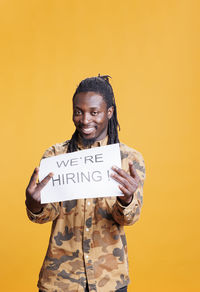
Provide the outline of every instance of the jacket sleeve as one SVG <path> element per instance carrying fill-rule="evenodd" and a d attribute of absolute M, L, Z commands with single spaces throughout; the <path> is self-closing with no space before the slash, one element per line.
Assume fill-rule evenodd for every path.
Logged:
<path fill-rule="evenodd" d="M 133 195 L 133 199 L 129 205 L 128 206 L 124 206 L 116 199 L 112 209 L 112 216 L 117 223 L 121 225 L 131 225 L 138 221 L 140 216 L 142 204 L 143 204 L 143 186 L 145 178 L 145 166 L 144 161 L 142 155 L 138 152 L 134 152 L 129 154 L 128 157 L 128 161 L 132 161 L 136 171 L 140 178 L 139 186 Z"/>
<path fill-rule="evenodd" d="M 33 213 L 26 207 L 27 214 L 29 219 L 33 222 L 41 224 L 51 221 L 55 220 L 57 216 L 58 216 L 60 211 L 60 207 L 59 203 L 49 203 L 44 207 L 40 213 L 36 214 Z"/>

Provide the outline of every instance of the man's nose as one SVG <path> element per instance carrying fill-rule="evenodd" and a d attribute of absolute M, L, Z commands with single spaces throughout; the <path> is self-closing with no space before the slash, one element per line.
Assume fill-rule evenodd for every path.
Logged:
<path fill-rule="evenodd" d="M 91 119 L 91 115 L 87 113 L 85 113 L 84 115 L 83 113 L 82 120 L 82 124 L 86 125 L 90 123 Z"/>

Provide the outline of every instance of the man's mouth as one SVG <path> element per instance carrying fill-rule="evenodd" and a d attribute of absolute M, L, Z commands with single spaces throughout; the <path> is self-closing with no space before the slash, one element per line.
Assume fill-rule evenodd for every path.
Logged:
<path fill-rule="evenodd" d="M 81 127 L 80 130 L 83 134 L 88 135 L 89 135 L 95 131 L 95 127 Z"/>

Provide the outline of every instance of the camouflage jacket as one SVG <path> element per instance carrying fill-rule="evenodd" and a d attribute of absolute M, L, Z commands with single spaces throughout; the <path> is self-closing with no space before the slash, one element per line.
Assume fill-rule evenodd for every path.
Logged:
<path fill-rule="evenodd" d="M 89 285 L 89 291 L 104 292 L 111 292 L 128 285 L 129 281 L 128 269 L 127 246 L 124 230 L 124 225 L 132 225 L 139 219 L 142 203 L 142 189 L 145 176 L 145 168 L 143 159 L 140 153 L 121 143 L 120 147 L 122 163 L 122 168 L 128 172 L 128 162 L 133 161 L 136 170 L 141 180 L 141 183 L 135 193 L 132 202 L 126 207 L 122 206 L 116 197 L 111 197 L 91 199 L 83 199 L 67 201 L 59 203 L 49 203 L 44 207 L 42 212 L 38 214 L 34 214 L 27 208 L 27 213 L 30 220 L 37 223 L 45 223 L 53 220 L 48 249 L 39 276 L 38 287 L 43 291 L 55 292 L 68 291 L 73 292 L 84 291 L 87 281 Z M 67 152 L 67 142 L 51 146 L 45 153 L 43 158 L 65 153 Z M 96 142 L 92 147 L 102 146 L 107 144 L 107 138 L 99 142 Z"/>

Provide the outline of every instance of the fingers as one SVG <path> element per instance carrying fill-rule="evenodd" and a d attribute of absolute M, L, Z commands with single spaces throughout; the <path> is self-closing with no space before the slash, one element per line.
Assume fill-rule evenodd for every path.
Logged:
<path fill-rule="evenodd" d="M 53 176 L 54 174 L 53 173 L 49 173 L 37 186 L 37 191 L 38 191 L 42 190 L 49 181 Z"/>
<path fill-rule="evenodd" d="M 124 195 L 124 196 L 128 197 L 132 197 L 133 193 L 127 189 L 127 188 L 122 185 L 120 185 L 118 186 L 121 191 Z"/>
<path fill-rule="evenodd" d="M 28 186 L 28 188 L 31 188 L 35 186 L 36 184 L 37 179 L 38 177 L 39 169 L 40 168 L 36 167 L 30 179 Z"/>
<path fill-rule="evenodd" d="M 123 181 L 126 185 L 126 182 L 133 183 L 134 183 L 134 178 L 131 177 L 127 172 L 122 169 L 119 168 L 115 166 L 112 167 L 112 169 L 116 172 L 112 175 L 114 175 L 114 177 L 119 179 L 119 182 L 123 183 Z M 119 175 L 116 175 L 117 174 Z"/>
<path fill-rule="evenodd" d="M 140 180 L 139 176 L 136 171 L 134 167 L 133 162 L 129 162 L 129 166 L 130 174 L 136 181 L 138 184 Z"/>
<path fill-rule="evenodd" d="M 111 177 L 119 183 L 125 188 L 127 189 L 130 194 L 133 191 L 134 187 L 136 184 L 133 180 L 131 183 L 126 179 L 122 177 L 121 176 L 114 173 L 110 175 L 112 176 Z"/>
<path fill-rule="evenodd" d="M 115 171 L 115 172 L 111 174 L 112 178 L 116 180 L 116 181 L 120 183 L 119 187 L 125 196 L 129 196 L 133 194 L 135 194 L 134 193 L 138 187 L 139 181 L 140 180 L 138 175 L 135 169 L 134 168 L 132 163 L 129 164 L 130 171 L 130 175 L 125 171 L 115 166 L 111 168 Z"/>

